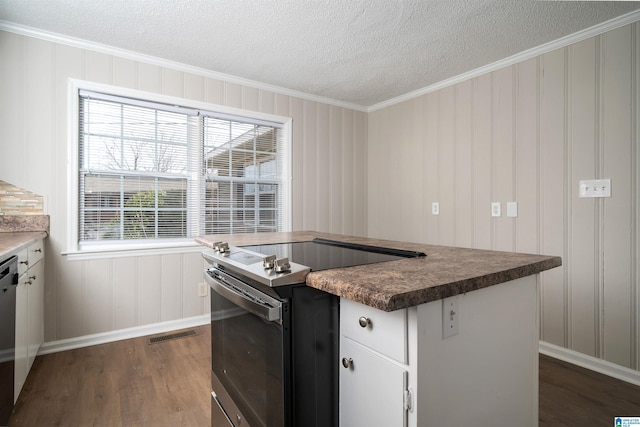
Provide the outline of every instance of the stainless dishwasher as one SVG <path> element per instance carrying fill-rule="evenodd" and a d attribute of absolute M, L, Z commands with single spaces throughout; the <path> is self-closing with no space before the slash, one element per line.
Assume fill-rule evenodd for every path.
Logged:
<path fill-rule="evenodd" d="M 15 351 L 15 330 L 16 308 L 16 292 L 18 280 L 17 256 L 13 256 L 0 263 L 0 426 L 8 425 L 8 420 L 13 409 L 14 401 L 14 373 Z"/>

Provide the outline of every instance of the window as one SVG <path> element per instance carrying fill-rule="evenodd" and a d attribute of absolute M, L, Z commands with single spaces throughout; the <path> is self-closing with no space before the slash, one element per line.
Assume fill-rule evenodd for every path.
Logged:
<path fill-rule="evenodd" d="M 74 179 L 77 184 L 76 250 L 101 245 L 160 244 L 191 241 L 197 235 L 282 231 L 289 229 L 289 169 L 288 119 L 240 114 L 245 112 L 216 111 L 209 105 L 180 105 L 174 99 L 144 99 L 139 92 L 136 97 L 78 88 L 74 92 L 77 100 L 78 113 L 76 151 L 77 167 Z"/>

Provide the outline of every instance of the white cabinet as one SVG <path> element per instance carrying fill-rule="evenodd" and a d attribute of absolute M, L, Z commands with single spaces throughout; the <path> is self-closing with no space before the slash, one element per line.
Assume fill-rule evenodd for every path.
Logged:
<path fill-rule="evenodd" d="M 458 333 L 452 336 L 443 335 L 443 301 L 436 301 L 392 312 L 384 312 L 345 299 L 341 299 L 340 328 L 340 361 L 349 367 L 340 367 L 340 426 L 345 427 L 359 426 L 382 427 L 426 427 L 446 425 L 504 425 L 507 419 L 509 425 L 538 426 L 538 276 L 534 275 L 471 292 L 458 296 Z"/>
<path fill-rule="evenodd" d="M 388 313 L 358 303 L 343 299 L 341 303 L 340 323 L 341 327 L 340 350 L 341 360 L 340 379 L 340 426 L 406 426 L 409 400 L 408 388 L 407 341 L 406 329 L 407 325 L 406 309 Z"/>
<path fill-rule="evenodd" d="M 341 354 L 345 360 L 340 377 L 340 394 L 341 398 L 340 415 L 340 426 L 396 426 L 401 427 L 406 425 L 406 411 L 404 399 L 407 388 L 407 372 L 405 368 L 382 357 L 378 354 L 346 337 L 341 338 Z"/>
<path fill-rule="evenodd" d="M 16 296 L 16 333 L 14 401 L 16 401 L 22 388 L 40 347 L 44 340 L 44 241 L 40 239 L 18 254 L 19 262 L 19 278 Z"/>

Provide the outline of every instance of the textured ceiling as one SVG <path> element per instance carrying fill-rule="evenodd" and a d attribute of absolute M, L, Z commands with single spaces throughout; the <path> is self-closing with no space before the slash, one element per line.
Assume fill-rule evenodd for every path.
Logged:
<path fill-rule="evenodd" d="M 640 2 L 592 1 L 476 0 L 74 0 L 0 0 L 0 20 L 99 43 L 131 51 L 364 107 L 372 106 L 543 44 L 640 8 Z"/>

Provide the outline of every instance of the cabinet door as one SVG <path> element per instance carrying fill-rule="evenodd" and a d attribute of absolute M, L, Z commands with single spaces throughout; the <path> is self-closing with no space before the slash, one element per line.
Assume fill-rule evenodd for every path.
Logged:
<path fill-rule="evenodd" d="M 341 337 L 341 363 L 351 360 L 351 366 L 346 369 L 343 365 L 340 369 L 340 426 L 345 427 L 359 426 L 378 427 L 399 427 L 406 426 L 407 412 L 404 405 L 404 394 L 407 387 L 407 374 L 406 370 L 390 361 L 385 359 L 363 346 L 347 338 Z"/>
<path fill-rule="evenodd" d="M 44 261 L 40 260 L 28 270 L 27 274 L 29 279 L 28 294 L 28 370 L 30 370 L 38 351 L 44 340 Z"/>

